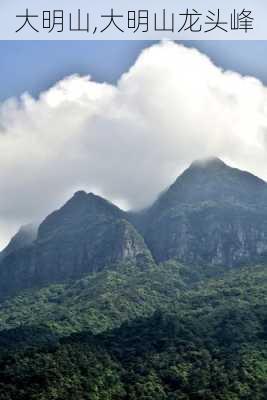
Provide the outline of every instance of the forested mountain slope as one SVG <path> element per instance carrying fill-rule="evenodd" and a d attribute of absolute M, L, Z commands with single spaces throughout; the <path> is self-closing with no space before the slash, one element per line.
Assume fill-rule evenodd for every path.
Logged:
<path fill-rule="evenodd" d="M 91 193 L 78 192 L 62 207 L 51 214 L 37 227 L 23 227 L 0 255 L 0 400 L 204 400 L 267 400 L 267 183 L 248 173 L 231 168 L 217 158 L 193 163 L 156 201 L 152 206 L 140 212 L 125 212 L 106 200 Z"/>

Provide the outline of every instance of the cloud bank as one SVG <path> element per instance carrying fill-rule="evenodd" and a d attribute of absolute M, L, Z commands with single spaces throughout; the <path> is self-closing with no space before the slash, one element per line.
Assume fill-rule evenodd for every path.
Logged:
<path fill-rule="evenodd" d="M 82 189 L 98 193 L 126 208 L 141 208 L 152 202 L 161 190 L 165 189 L 193 159 L 216 155 L 233 165 L 251 171 L 267 180 L 267 88 L 258 80 L 252 77 L 244 77 L 234 72 L 221 70 L 206 56 L 197 51 L 169 42 L 165 42 L 144 50 L 130 70 L 121 77 L 116 86 L 93 82 L 89 77 L 71 76 L 59 82 L 36 100 L 26 93 L 19 99 L 11 99 L 0 105 L 0 244 L 4 244 L 10 235 L 23 223 L 41 219 L 67 199 L 75 190 Z"/>

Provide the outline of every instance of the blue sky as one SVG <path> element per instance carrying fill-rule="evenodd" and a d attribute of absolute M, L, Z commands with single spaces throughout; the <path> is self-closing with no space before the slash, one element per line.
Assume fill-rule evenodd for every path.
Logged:
<path fill-rule="evenodd" d="M 82 41 L 0 41 L 0 52 L 1 56 L 0 67 L 0 101 L 13 96 L 17 96 L 26 91 L 36 96 L 42 91 L 51 86 L 57 81 L 67 75 L 78 73 L 85 75 L 90 74 L 94 80 L 99 81 L 116 82 L 123 72 L 127 71 L 143 48 L 150 46 L 153 42 L 145 41 L 96 41 L 92 42 Z M 245 75 L 252 75 L 257 77 L 267 84 L 267 41 L 245 41 L 241 42 L 225 41 L 200 41 L 198 42 L 183 42 L 187 46 L 193 46 L 210 56 L 213 61 L 219 66 L 239 72 Z"/>

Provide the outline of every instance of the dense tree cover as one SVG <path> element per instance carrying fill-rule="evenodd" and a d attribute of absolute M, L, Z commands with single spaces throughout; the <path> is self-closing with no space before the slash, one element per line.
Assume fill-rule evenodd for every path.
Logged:
<path fill-rule="evenodd" d="M 80 280 L 63 284 L 51 285 L 40 290 L 29 290 L 22 293 L 18 296 L 0 304 L 0 329 L 13 328 L 20 325 L 37 326 L 45 324 L 53 330 L 61 334 L 67 334 L 88 329 L 95 333 L 118 326 L 125 320 L 134 319 L 139 316 L 151 316 L 155 310 L 162 307 L 168 309 L 178 302 L 182 292 L 196 283 L 206 274 L 203 269 L 195 270 L 181 265 L 175 262 L 170 262 L 157 266 L 149 258 L 142 269 L 133 264 L 119 265 L 112 270 L 108 269 L 102 272 L 86 276 Z"/>
<path fill-rule="evenodd" d="M 97 335 L 85 330 L 68 336 L 59 337 L 62 331 L 65 335 L 69 328 L 63 329 L 63 322 L 57 326 L 29 326 L 23 326 L 0 332 L 0 399 L 83 400 L 135 400 L 175 400 L 263 400 L 267 398 L 267 268 L 261 266 L 232 271 L 212 277 L 210 270 L 200 269 L 193 273 L 191 269 L 168 262 L 166 275 L 152 266 L 139 277 L 126 269 L 124 278 L 119 270 L 107 275 L 105 280 L 91 277 L 93 284 L 88 285 L 86 280 L 77 282 L 78 288 L 83 283 L 84 287 L 81 293 L 92 297 L 87 310 L 94 306 L 94 319 L 105 310 L 117 310 L 104 324 Z M 138 304 L 139 299 L 140 311 L 146 312 L 146 302 L 148 303 L 150 316 L 132 321 L 127 315 L 133 311 L 133 304 Z M 43 296 L 54 291 L 55 287 L 42 289 L 41 294 L 36 292 L 21 297 L 22 307 L 19 312 L 23 314 L 26 300 L 34 302 L 32 296 Z M 106 330 L 108 326 L 117 325 L 114 319 L 118 317 L 127 320 L 120 327 Z M 13 307 L 14 313 L 18 299 L 9 302 L 2 311 L 2 315 Z M 101 286 L 108 284 L 108 276 L 113 290 L 107 285 L 104 296 Z M 130 310 L 122 318 L 122 311 L 129 306 Z M 159 303 L 168 299 L 168 303 L 160 307 Z M 71 284 L 67 290 L 74 290 L 75 284 Z M 102 296 L 110 301 L 101 303 Z M 163 280 L 163 276 L 168 276 L 169 282 Z M 76 299 L 78 307 L 79 299 L 76 291 Z M 35 307 L 43 305 L 40 300 Z M 153 313 L 154 308 L 162 309 Z M 123 283 L 118 283 L 119 276 Z"/>
<path fill-rule="evenodd" d="M 194 268 L 182 265 L 174 261 L 169 261 L 158 266 L 148 262 L 145 269 L 141 270 L 130 263 L 126 265 L 119 265 L 113 270 L 108 269 L 94 275 L 89 275 L 80 280 L 59 285 L 51 285 L 40 290 L 31 290 L 23 292 L 18 296 L 0 304 L 0 330 L 22 326 L 47 326 L 53 331 L 63 335 L 86 330 L 96 333 L 119 326 L 126 320 L 132 320 L 139 317 L 150 317 L 157 309 L 168 310 L 179 307 L 180 312 L 186 312 L 188 307 L 190 312 L 207 312 L 210 308 L 222 306 L 226 303 L 246 304 L 265 304 L 267 295 L 267 268 L 261 267 L 244 268 L 240 270 L 230 270 L 226 272 L 222 269 L 210 267 L 202 267 Z"/>
<path fill-rule="evenodd" d="M 13 353 L 11 349 L 3 355 L 0 364 L 0 399 L 99 399 L 199 399 L 203 400 L 228 399 L 266 399 L 267 391 L 267 362 L 266 333 L 263 325 L 267 320 L 266 311 L 262 310 L 262 314 L 229 309 L 223 313 L 212 316 L 211 320 L 204 318 L 180 317 L 174 314 L 169 315 L 157 313 L 150 319 L 141 320 L 95 337 L 87 333 L 75 335 L 49 347 L 37 348 Z"/>
<path fill-rule="evenodd" d="M 100 197 L 79 191 L 64 206 L 47 217 L 35 232 L 19 232 L 0 256 L 0 400 L 263 400 L 267 400 L 267 290 L 266 243 L 267 221 L 266 212 L 267 186 L 265 182 L 247 173 L 230 168 L 217 158 L 207 162 L 193 163 L 151 207 L 139 213 L 126 213 Z M 179 260 L 190 266 L 183 265 L 174 260 Z M 250 262 L 252 267 L 243 267 Z"/>

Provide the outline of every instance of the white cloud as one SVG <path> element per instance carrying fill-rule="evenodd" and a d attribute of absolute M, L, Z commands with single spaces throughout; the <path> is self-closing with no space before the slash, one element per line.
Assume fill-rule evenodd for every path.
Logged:
<path fill-rule="evenodd" d="M 123 75 L 116 86 L 92 82 L 89 77 L 71 76 L 60 82 L 35 100 L 26 94 L 20 99 L 12 99 L 0 105 L 0 241 L 5 242 L 8 235 L 23 223 L 40 219 L 63 202 L 78 188 L 94 191 L 122 205 L 132 207 L 142 207 L 150 203 L 162 189 L 169 185 L 178 173 L 195 158 L 217 155 L 230 163 L 267 179 L 267 89 L 260 81 L 218 68 L 207 57 L 196 50 L 169 42 L 165 42 L 145 50 L 127 73 Z"/>

